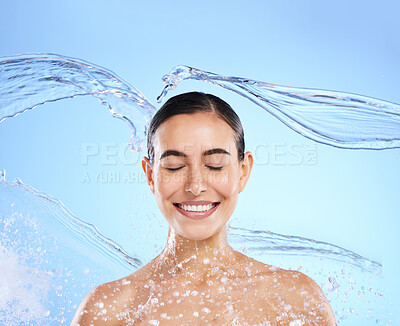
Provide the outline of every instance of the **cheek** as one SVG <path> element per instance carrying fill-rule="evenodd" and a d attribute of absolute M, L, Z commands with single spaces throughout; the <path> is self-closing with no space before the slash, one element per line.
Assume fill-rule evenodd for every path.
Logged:
<path fill-rule="evenodd" d="M 235 196 L 238 192 L 239 187 L 238 178 L 236 174 L 237 173 L 231 173 L 228 171 L 226 172 L 219 173 L 213 175 L 212 182 L 214 186 L 215 189 L 222 195 L 226 198 L 229 199 L 229 197 Z"/>
<path fill-rule="evenodd" d="M 163 200 L 167 199 L 170 197 L 177 191 L 182 187 L 183 176 L 179 173 L 172 173 L 174 174 L 163 172 L 165 173 L 161 172 L 156 175 L 155 188 L 155 190 L 157 195 L 157 199 L 162 201 Z"/>

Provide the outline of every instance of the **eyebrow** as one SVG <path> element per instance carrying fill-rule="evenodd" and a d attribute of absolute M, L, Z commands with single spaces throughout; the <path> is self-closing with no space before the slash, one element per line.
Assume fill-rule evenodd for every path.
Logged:
<path fill-rule="evenodd" d="M 215 149 L 211 149 L 204 152 L 203 155 L 204 156 L 215 154 L 225 154 L 230 155 L 230 153 L 225 150 L 221 148 L 213 148 Z"/>
<path fill-rule="evenodd" d="M 174 156 L 183 157 L 187 157 L 187 155 L 185 153 L 174 150 L 167 150 L 161 155 L 160 160 L 168 156 Z M 208 150 L 204 152 L 203 151 L 203 156 L 206 156 L 216 154 L 225 154 L 229 155 L 231 154 L 227 151 L 221 148 L 216 148 Z"/>

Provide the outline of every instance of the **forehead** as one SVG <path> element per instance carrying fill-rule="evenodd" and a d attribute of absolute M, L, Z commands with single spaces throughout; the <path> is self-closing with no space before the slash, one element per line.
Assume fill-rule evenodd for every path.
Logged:
<path fill-rule="evenodd" d="M 197 113 L 193 114 L 182 114 L 171 117 L 159 126 L 154 136 L 154 143 L 155 151 L 170 148 L 183 150 L 186 146 L 203 147 L 219 147 L 224 148 L 232 153 L 235 148 L 235 141 L 234 132 L 230 126 L 222 119 L 212 113 Z"/>

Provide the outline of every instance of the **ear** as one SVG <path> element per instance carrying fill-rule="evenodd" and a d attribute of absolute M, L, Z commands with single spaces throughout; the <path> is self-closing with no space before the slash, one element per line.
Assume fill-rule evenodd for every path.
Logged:
<path fill-rule="evenodd" d="M 241 174 L 239 180 L 239 192 L 242 192 L 244 189 L 250 176 L 253 165 L 253 160 L 254 162 L 253 156 L 250 152 L 246 152 L 244 155 L 244 159 L 240 162 Z"/>
<path fill-rule="evenodd" d="M 153 171 L 149 160 L 147 157 L 143 157 L 142 162 L 142 167 L 146 177 L 147 181 L 147 182 L 152 193 L 154 194 L 154 186 Z"/>

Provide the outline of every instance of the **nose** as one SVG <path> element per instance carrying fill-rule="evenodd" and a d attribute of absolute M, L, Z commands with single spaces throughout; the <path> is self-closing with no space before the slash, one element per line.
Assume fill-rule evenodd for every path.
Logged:
<path fill-rule="evenodd" d="M 186 191 L 191 193 L 196 196 L 197 196 L 206 191 L 207 189 L 207 185 L 205 176 L 203 176 L 201 172 L 191 172 L 189 176 L 188 180 L 185 185 L 185 189 Z"/>

